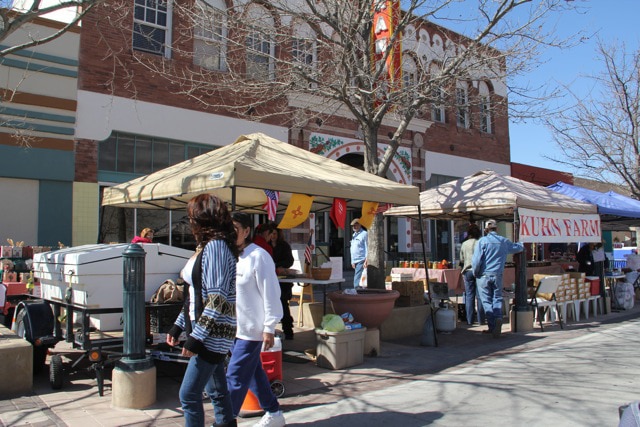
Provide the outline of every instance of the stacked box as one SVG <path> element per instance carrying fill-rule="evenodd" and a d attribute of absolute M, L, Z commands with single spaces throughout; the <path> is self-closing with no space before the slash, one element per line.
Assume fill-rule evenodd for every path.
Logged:
<path fill-rule="evenodd" d="M 580 285 L 585 283 L 586 277 L 587 277 L 586 273 L 569 273 L 569 276 L 571 276 L 571 295 L 569 300 L 574 301 L 580 299 Z"/>
<path fill-rule="evenodd" d="M 586 284 L 586 273 L 574 272 L 569 273 L 571 280 L 571 296 L 568 300 L 575 300 L 584 299 L 584 296 L 580 297 L 581 289 L 584 291 Z"/>
<path fill-rule="evenodd" d="M 404 281 L 398 282 L 394 281 L 392 284 L 392 289 L 396 290 L 400 293 L 400 297 L 395 302 L 395 306 L 400 307 L 405 307 L 423 305 L 424 303 L 424 285 L 422 281 Z"/>
<path fill-rule="evenodd" d="M 570 275 L 567 273 L 563 274 L 562 275 L 562 282 L 560 286 L 558 287 L 558 291 L 556 294 L 556 299 L 560 302 L 565 302 L 569 300 L 567 294 L 568 296 L 568 292 L 570 285 Z"/>

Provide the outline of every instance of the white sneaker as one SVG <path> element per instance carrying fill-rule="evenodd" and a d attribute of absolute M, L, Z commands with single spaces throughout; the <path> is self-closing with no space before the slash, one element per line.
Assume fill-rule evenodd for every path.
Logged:
<path fill-rule="evenodd" d="M 286 422 L 284 417 L 282 411 L 278 411 L 274 413 L 266 412 L 258 423 L 255 424 L 254 427 L 282 427 L 286 426 Z"/>

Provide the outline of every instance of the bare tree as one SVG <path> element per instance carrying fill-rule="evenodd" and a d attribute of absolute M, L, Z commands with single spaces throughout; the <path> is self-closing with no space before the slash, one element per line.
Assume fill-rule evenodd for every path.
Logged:
<path fill-rule="evenodd" d="M 451 0 L 409 0 L 398 2 L 363 0 L 277 0 L 268 2 L 239 1 L 228 10 L 217 10 L 200 1 L 174 3 L 173 11 L 181 25 L 172 44 L 172 58 L 189 58 L 185 61 L 167 61 L 134 53 L 136 63 L 169 80 L 172 90 L 193 100 L 211 111 L 233 111 L 240 117 L 269 121 L 278 117 L 279 124 L 286 120 L 292 128 L 303 128 L 310 120 L 350 124 L 361 134 L 365 147 L 364 169 L 372 174 L 386 176 L 395 153 L 411 122 L 418 117 L 431 122 L 434 106 L 455 110 L 466 127 L 470 121 L 469 112 L 472 106 L 487 115 L 506 117 L 508 107 L 512 113 L 531 114 L 533 95 L 521 105 L 516 98 L 507 105 L 507 92 L 526 94 L 526 88 L 510 87 L 511 78 L 534 68 L 539 47 L 559 45 L 558 40 L 543 31 L 545 21 L 556 12 L 572 7 L 563 0 L 479 0 L 474 2 Z M 369 286 L 384 286 L 382 217 L 378 214 L 369 233 Z M 479 81 L 489 82 L 493 90 L 489 94 L 470 97 L 458 90 L 462 81 L 470 88 Z M 401 3 L 403 10 L 394 15 L 393 28 L 386 28 L 378 19 L 379 14 Z M 432 20 L 467 25 L 466 37 L 432 23 Z M 408 46 L 421 44 L 423 31 L 438 37 L 429 41 L 430 48 L 403 49 Z M 386 135 L 387 148 L 382 156 L 378 156 L 379 135 Z M 385 29 L 390 31 L 388 39 L 375 41 L 375 35 Z M 213 53 L 214 63 L 205 62 L 203 52 Z M 111 22 L 129 22 L 124 16 Z M 116 58 L 113 64 L 124 64 L 124 60 Z"/>
<path fill-rule="evenodd" d="M 0 57 L 34 46 L 40 45 L 56 39 L 70 29 L 77 26 L 84 15 L 103 0 L 56 0 L 50 1 L 44 0 L 22 0 L 18 1 L 0 0 L 0 44 L 20 29 L 24 29 L 38 18 L 50 16 L 57 13 L 64 13 L 67 18 L 65 26 L 52 32 L 48 32 L 40 34 L 29 31 L 26 40 L 14 45 L 0 48 Z"/>
<path fill-rule="evenodd" d="M 598 74 L 586 78 L 593 83 L 592 90 L 585 96 L 580 96 L 567 87 L 567 93 L 574 102 L 572 106 L 554 116 L 548 118 L 546 122 L 551 130 L 555 142 L 563 154 L 563 158 L 552 158 L 554 161 L 574 169 L 576 175 L 615 185 L 620 185 L 629 190 L 636 199 L 640 197 L 640 49 L 630 53 L 623 44 L 606 44 L 600 41 L 597 48 L 597 53 L 604 69 Z"/>

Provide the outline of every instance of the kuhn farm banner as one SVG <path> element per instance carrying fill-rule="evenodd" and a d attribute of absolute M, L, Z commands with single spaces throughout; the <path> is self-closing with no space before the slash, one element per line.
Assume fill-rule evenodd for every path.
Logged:
<path fill-rule="evenodd" d="M 542 211 L 523 208 L 518 208 L 520 222 L 518 241 L 525 243 L 561 243 L 584 242 L 600 242 L 602 238 L 600 218 L 599 214 L 574 214 Z"/>

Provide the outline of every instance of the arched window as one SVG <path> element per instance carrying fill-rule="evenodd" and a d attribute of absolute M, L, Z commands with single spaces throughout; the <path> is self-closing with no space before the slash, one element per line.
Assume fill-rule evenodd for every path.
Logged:
<path fill-rule="evenodd" d="M 491 95 L 489 87 L 486 82 L 479 82 L 480 112 L 480 123 L 479 123 L 481 132 L 488 133 L 492 133 L 492 128 L 491 121 L 492 117 L 491 112 Z"/>
<path fill-rule="evenodd" d="M 418 68 L 415 61 L 412 56 L 408 54 L 404 54 L 402 58 L 402 77 L 405 90 L 413 90 L 416 88 L 418 81 Z"/>
<path fill-rule="evenodd" d="M 259 80 L 271 80 L 275 78 L 274 63 L 274 55 L 275 51 L 274 32 L 275 26 L 273 18 L 264 7 L 254 4 L 248 6 L 245 18 L 247 29 L 245 41 L 246 53 L 246 73 L 247 77 Z"/>
<path fill-rule="evenodd" d="M 197 17 L 195 18 L 194 37 L 194 63 L 204 68 L 212 70 L 227 71 L 226 56 L 227 22 L 226 7 L 223 0 L 198 0 L 196 3 Z"/>

